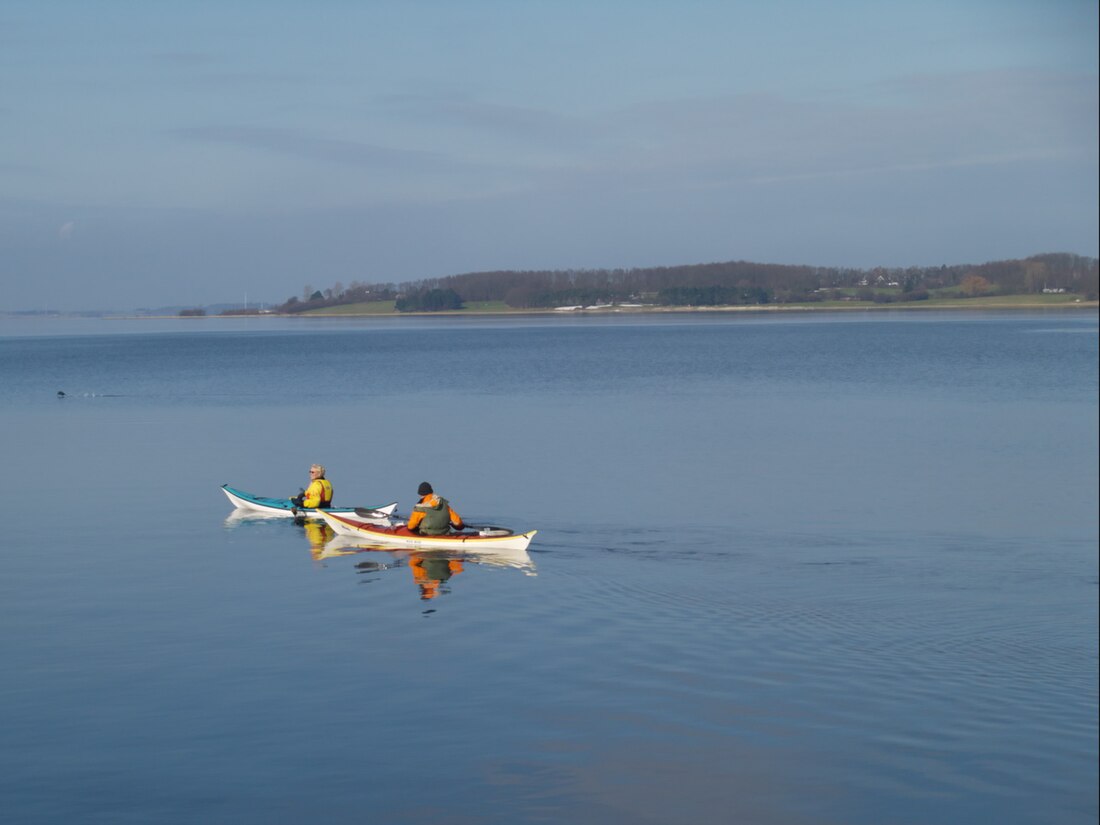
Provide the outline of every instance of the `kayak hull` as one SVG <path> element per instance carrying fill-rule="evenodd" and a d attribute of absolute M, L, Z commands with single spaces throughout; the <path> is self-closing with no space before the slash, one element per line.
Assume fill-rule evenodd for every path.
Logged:
<path fill-rule="evenodd" d="M 258 496 L 223 484 L 221 488 L 231 503 L 239 510 L 246 511 L 251 515 L 260 515 L 272 517 L 317 519 L 322 510 L 314 508 L 298 508 L 288 499 L 281 499 Z M 356 508 L 331 508 L 327 511 L 352 517 L 365 523 L 382 524 L 389 524 L 389 518 L 396 510 L 396 502 L 381 506 L 361 509 L 373 510 L 380 515 L 376 518 L 357 515 Z"/>
<path fill-rule="evenodd" d="M 489 548 L 484 547 L 431 549 L 402 548 L 382 545 L 369 539 L 349 535 L 337 534 L 325 544 L 318 558 L 325 559 L 362 553 L 371 553 L 387 555 L 397 560 L 410 555 L 415 555 L 425 558 L 453 559 L 493 567 L 509 568 L 521 571 L 528 576 L 536 576 L 537 572 L 533 561 L 526 550 L 495 547 Z"/>
<path fill-rule="evenodd" d="M 526 550 L 537 531 L 506 535 L 482 535 L 476 532 L 466 533 L 455 533 L 438 536 L 427 536 L 410 533 L 401 526 L 395 527 L 365 523 L 359 515 L 348 516 L 330 511 L 319 511 L 319 516 L 339 535 L 358 538 L 365 545 L 376 545 L 412 549 L 428 549 L 465 551 L 482 550 Z"/>

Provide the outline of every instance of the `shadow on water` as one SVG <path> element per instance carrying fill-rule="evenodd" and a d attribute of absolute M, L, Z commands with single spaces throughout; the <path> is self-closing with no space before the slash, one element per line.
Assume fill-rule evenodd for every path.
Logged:
<path fill-rule="evenodd" d="M 318 521 L 280 518 L 236 510 L 224 522 L 227 529 L 272 528 L 280 531 L 285 527 L 301 532 L 305 539 L 312 559 L 319 562 L 350 556 L 365 556 L 353 566 L 361 576 L 360 583 L 367 583 L 392 570 L 409 569 L 421 601 L 430 601 L 452 592 L 451 580 L 472 565 L 516 570 L 527 576 L 537 576 L 536 566 L 527 550 L 505 549 L 464 548 L 460 550 L 407 550 L 369 543 L 358 537 L 337 535 L 328 525 Z"/>

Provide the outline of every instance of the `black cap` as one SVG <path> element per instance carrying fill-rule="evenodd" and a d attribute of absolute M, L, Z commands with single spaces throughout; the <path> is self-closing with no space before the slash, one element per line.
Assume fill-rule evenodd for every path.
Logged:
<path fill-rule="evenodd" d="M 433 492 L 433 489 L 430 483 L 425 481 L 420 484 L 418 488 L 418 495 L 422 496 L 434 493 Z"/>

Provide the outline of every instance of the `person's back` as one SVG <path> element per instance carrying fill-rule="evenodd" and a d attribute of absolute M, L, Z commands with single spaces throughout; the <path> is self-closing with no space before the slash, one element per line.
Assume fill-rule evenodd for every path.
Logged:
<path fill-rule="evenodd" d="M 424 535 L 442 535 L 448 533 L 452 527 L 457 530 L 464 527 L 463 521 L 447 500 L 435 494 L 429 482 L 423 482 L 418 489 L 419 501 L 414 507 L 406 525 L 409 530 Z"/>

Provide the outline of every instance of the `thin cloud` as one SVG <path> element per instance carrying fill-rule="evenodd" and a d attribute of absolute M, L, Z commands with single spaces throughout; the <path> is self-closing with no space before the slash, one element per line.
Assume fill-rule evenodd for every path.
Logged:
<path fill-rule="evenodd" d="M 589 137 L 592 132 L 592 121 L 583 117 L 564 114 L 543 108 L 498 103 L 460 95 L 384 95 L 377 99 L 378 109 L 388 116 L 415 123 L 452 126 L 499 138 L 503 137 L 526 141 L 558 141 L 572 137 Z"/>
<path fill-rule="evenodd" d="M 395 165 L 422 170 L 436 168 L 452 168 L 460 162 L 439 153 L 416 150 L 399 149 L 343 139 L 315 137 L 295 130 L 259 127 L 228 126 L 182 128 L 169 131 L 171 135 L 188 140 L 232 145 L 253 150 L 261 150 L 304 159 L 347 165 L 391 168 Z"/>
<path fill-rule="evenodd" d="M 1037 162 L 1056 162 L 1095 157 L 1096 125 L 1096 90 L 1075 76 L 1006 72 L 904 79 L 888 89 L 869 90 L 866 99 L 828 99 L 804 101 L 776 95 L 743 95 L 666 101 L 632 108 L 604 118 L 606 151 L 580 159 L 575 173 L 637 182 L 643 190 L 712 188 L 746 182 L 767 183 Z"/>

